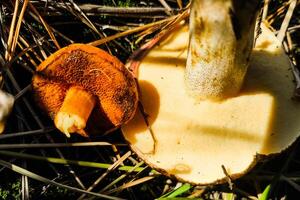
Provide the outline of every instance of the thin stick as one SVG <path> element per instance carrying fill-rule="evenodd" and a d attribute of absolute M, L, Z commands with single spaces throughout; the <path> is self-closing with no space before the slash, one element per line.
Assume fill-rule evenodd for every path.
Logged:
<path fill-rule="evenodd" d="M 92 191 L 100 182 L 100 181 L 104 179 L 108 173 L 116 168 L 128 158 L 131 154 L 131 152 L 129 151 L 125 154 L 112 165 L 107 169 L 107 171 L 100 176 L 87 190 L 88 191 Z M 84 193 L 83 195 L 82 195 L 77 199 L 80 200 L 84 199 L 85 195 Z"/>
<path fill-rule="evenodd" d="M 22 96 L 27 92 L 30 90 L 31 90 L 32 86 L 30 83 L 28 86 L 27 86 L 23 89 L 17 94 L 16 94 L 14 98 L 16 99 L 14 100 L 16 100 Z"/>
<path fill-rule="evenodd" d="M 22 175 L 21 180 L 22 188 L 21 192 L 22 196 L 22 200 L 28 200 L 29 198 L 29 185 L 28 176 Z M 26 167 L 27 166 L 26 161 L 25 161 L 23 165 L 23 167 Z"/>
<path fill-rule="evenodd" d="M 18 149 L 27 148 L 25 149 L 34 148 L 53 148 L 70 147 L 82 147 L 101 146 L 110 146 L 114 145 L 121 146 L 128 146 L 125 144 L 113 144 L 106 142 L 80 142 L 76 143 L 49 143 L 27 144 L 0 144 L 0 149 Z"/>
<path fill-rule="evenodd" d="M 30 46 L 28 42 L 26 40 L 21 34 L 19 38 L 20 40 L 26 47 L 27 48 L 31 47 Z M 35 58 L 40 62 L 44 61 L 43 60 L 36 52 L 37 51 L 32 51 L 32 53 L 33 53 Z M 36 44 L 34 44 L 34 47 L 39 46 Z M 44 39 L 45 38 L 41 37 L 40 40 Z M 36 66 L 35 64 L 34 66 Z"/>
<path fill-rule="evenodd" d="M 287 30 L 292 32 L 298 29 L 300 29 L 300 25 L 294 25 L 294 26 L 287 28 L 289 29 Z"/>
<path fill-rule="evenodd" d="M 19 0 L 16 0 L 15 3 L 14 13 L 13 16 L 10 28 L 9 35 L 7 43 L 7 47 L 5 55 L 5 60 L 10 60 L 11 54 L 11 50 L 13 38 L 15 26 L 18 10 L 19 4 Z"/>
<path fill-rule="evenodd" d="M 15 33 L 13 39 L 12 47 L 11 50 L 11 54 L 9 60 L 11 59 L 13 55 L 16 48 L 17 42 L 19 38 L 19 35 L 22 22 L 23 18 L 27 5 L 29 1 L 30 0 L 24 0 L 24 1 L 21 11 L 19 15 L 19 18 L 16 26 Z"/>
<path fill-rule="evenodd" d="M 50 37 L 54 43 L 58 50 L 59 49 L 61 48 L 57 40 L 56 39 L 56 38 L 52 31 L 50 26 L 47 23 L 42 17 L 36 9 L 30 2 L 29 5 L 29 6 L 31 9 L 39 19 L 40 21 L 44 26 Z"/>
<path fill-rule="evenodd" d="M 277 11 L 267 17 L 267 22 L 268 20 L 271 25 L 276 19 L 277 18 L 281 18 L 280 14 L 281 16 L 282 12 L 283 14 L 286 8 L 291 2 L 292 1 L 287 1 L 281 4 L 283 5 L 278 9 L 276 10 Z M 297 6 L 300 5 L 300 1 L 297 1 Z"/>
<path fill-rule="evenodd" d="M 166 11 L 166 9 L 165 8 L 155 7 L 129 7 L 125 8 L 121 7 L 117 7 L 101 6 L 89 4 L 88 4 L 79 5 L 79 7 L 85 12 L 101 14 L 146 14 L 148 13 L 153 15 L 155 13 L 161 13 Z M 171 8 L 171 11 L 179 11 L 177 10 L 172 10 Z"/>
<path fill-rule="evenodd" d="M 101 37 L 99 38 L 105 38 L 104 34 L 98 30 L 92 22 L 80 8 L 73 0 L 69 0 L 70 4 L 74 7 L 70 7 L 72 6 L 66 4 L 66 2 L 63 2 L 73 15 L 77 17 L 85 24 L 96 33 Z M 106 43 L 105 45 L 109 53 L 111 54 L 111 50 L 109 46 Z M 72 10 L 78 11 L 80 15 L 79 15 Z"/>
<path fill-rule="evenodd" d="M 32 36 L 34 41 L 38 47 L 42 56 L 43 56 L 43 60 L 44 60 L 48 57 L 44 49 L 43 49 L 41 41 L 38 39 L 33 35 Z"/>
<path fill-rule="evenodd" d="M 147 176 L 142 178 L 141 178 L 134 181 L 131 181 L 117 188 L 111 190 L 107 192 L 106 193 L 106 194 L 110 194 L 122 191 L 123 190 L 134 186 L 148 181 L 153 179 L 155 177 L 153 176 Z"/>
<path fill-rule="evenodd" d="M 92 22 L 81 9 L 73 0 L 69 0 L 69 1 L 76 11 L 80 13 L 80 14 L 83 18 L 84 19 L 83 21 L 82 19 L 83 23 L 87 24 L 90 28 L 98 34 L 101 38 L 105 36 L 104 35 L 98 31 L 98 30 Z"/>
<path fill-rule="evenodd" d="M 262 16 L 262 20 L 263 22 L 266 18 L 268 13 L 268 11 L 270 0 L 265 0 L 264 3 L 263 12 Z"/>
<path fill-rule="evenodd" d="M 299 185 L 292 180 L 283 175 L 282 174 L 281 178 L 288 183 L 295 189 L 299 192 L 300 192 L 300 185 Z"/>
<path fill-rule="evenodd" d="M 116 15 L 137 14 L 152 14 L 150 15 L 164 13 L 166 12 L 166 8 L 156 7 L 121 7 L 103 6 L 92 4 L 81 4 L 77 6 L 85 13 L 89 15 L 93 14 L 97 15 L 110 14 Z M 48 9 L 52 13 L 48 13 L 51 15 L 53 13 L 57 13 L 62 14 L 64 13 L 58 11 L 53 7 L 48 7 Z M 66 5 L 70 6 L 70 3 L 66 2 L 64 4 L 62 3 L 57 3 L 55 6 L 62 8 Z M 39 7 L 39 5 L 40 1 L 32 1 L 31 3 Z M 172 12 L 177 12 L 180 10 L 176 9 L 171 9 Z M 176 1 L 180 1 L 182 0 L 178 0 Z"/>
<path fill-rule="evenodd" d="M 182 0 L 177 0 L 178 7 L 181 9 L 183 8 Z"/>
<path fill-rule="evenodd" d="M 134 171 L 135 169 L 140 168 L 140 166 L 144 164 L 144 163 L 142 160 L 141 162 L 136 164 L 132 169 L 128 170 L 128 172 L 123 174 L 117 178 L 109 184 L 102 189 L 101 188 L 100 193 L 103 193 L 114 185 L 119 182 L 123 179 L 130 173 Z"/>
<path fill-rule="evenodd" d="M 166 10 L 167 11 L 165 11 L 167 15 L 173 15 L 172 10 L 171 8 L 165 0 L 159 0 L 159 1 Z"/>
<path fill-rule="evenodd" d="M 12 64 L 18 60 L 18 59 L 22 59 L 21 57 L 25 54 L 26 56 L 33 65 L 36 66 L 36 63 L 35 62 L 28 53 L 28 51 L 30 51 L 34 52 L 33 49 L 38 45 L 28 46 L 25 44 L 27 46 L 25 49 L 23 46 L 19 41 L 18 44 L 22 51 L 11 59 L 10 61 L 6 63 L 6 67 L 10 68 Z M 26 70 L 29 70 L 31 72 L 35 72 L 30 68 L 28 69 Z M 21 40 L 22 36 L 19 36 L 19 39 Z"/>
<path fill-rule="evenodd" d="M 289 2 L 284 2 L 281 6 L 280 8 L 279 8 L 273 13 L 268 16 L 267 16 L 266 20 L 269 21 L 270 25 L 271 24 L 274 22 L 275 18 L 282 14 L 284 12 L 285 8 L 285 7 L 289 5 Z"/>
<path fill-rule="evenodd" d="M 74 169 L 73 171 L 73 169 L 67 162 L 66 167 L 68 168 L 69 172 L 74 178 L 75 180 L 81 188 L 85 190 L 86 188 L 85 186 L 78 176 L 76 174 Z M 56 153 L 58 154 L 60 158 L 65 159 L 64 155 L 63 154 L 60 149 L 56 148 L 55 149 Z M 52 143 L 55 143 L 52 137 L 48 134 L 46 134 L 46 138 Z"/>
<path fill-rule="evenodd" d="M 281 44 L 284 39 L 285 35 L 285 34 L 289 25 L 291 19 L 295 8 L 297 4 L 297 0 L 291 0 L 290 3 L 290 5 L 286 15 L 282 24 L 281 25 L 280 31 L 279 32 L 277 36 L 277 37 Z"/>
<path fill-rule="evenodd" d="M 105 38 L 88 43 L 90 45 L 94 46 L 98 46 L 102 44 L 106 43 L 112 40 L 122 37 L 138 32 L 145 30 L 153 26 L 159 25 L 163 23 L 168 22 L 176 18 L 176 16 L 174 16 L 169 18 L 155 22 L 144 25 L 143 26 L 134 28 L 120 33 L 114 34 L 116 35 L 109 36 Z"/>
<path fill-rule="evenodd" d="M 54 130 L 55 130 L 55 129 L 51 127 L 52 128 L 44 128 L 36 130 L 31 131 L 27 131 L 15 133 L 6 134 L 2 135 L 0 135 L 0 140 L 3 139 L 11 138 L 16 137 L 31 135 L 46 133 L 50 132 Z"/>
<path fill-rule="evenodd" d="M 18 59 L 20 59 L 22 63 L 22 59 L 24 63 L 29 63 L 27 62 L 29 61 L 33 66 L 37 66 L 36 62 L 34 61 L 28 53 L 29 50 L 31 50 L 31 48 L 26 48 L 19 42 L 17 43 L 19 47 L 22 51 L 16 56 L 13 58 L 12 58 L 10 62 L 13 63 Z M 28 61 L 27 60 L 26 60 L 21 57 L 23 54 L 28 58 Z M 35 71 L 33 70 L 29 67 L 25 68 L 27 69 L 31 69 L 29 71 L 32 73 Z M 21 38 L 20 36 L 19 38 Z"/>
<path fill-rule="evenodd" d="M 54 32 L 62 38 L 71 44 L 74 43 L 76 42 L 65 35 L 63 34 L 59 31 L 52 27 L 53 32 Z"/>
<path fill-rule="evenodd" d="M 4 8 L 0 8 L 0 23 L 2 26 L 0 28 L 0 39 L 3 46 L 7 51 L 7 46 L 6 41 L 8 41 L 7 35 L 6 34 L 6 30 L 4 29 L 8 28 L 4 26 L 5 24 L 3 9 Z"/>
<path fill-rule="evenodd" d="M 298 100 L 300 99 L 300 74 L 299 69 L 295 66 L 297 66 L 297 59 L 296 61 L 295 56 L 292 49 L 293 46 L 290 34 L 291 33 L 287 32 L 287 41 L 282 42 L 286 52 L 290 54 L 290 56 L 292 67 L 292 71 L 295 79 L 296 85 L 296 87 L 294 91 L 294 98 Z"/>
<path fill-rule="evenodd" d="M 229 188 L 232 192 L 233 188 L 233 184 L 231 176 L 229 174 L 226 169 L 224 165 L 221 166 L 221 167 L 223 171 L 224 175 L 225 174 L 229 187 Z"/>

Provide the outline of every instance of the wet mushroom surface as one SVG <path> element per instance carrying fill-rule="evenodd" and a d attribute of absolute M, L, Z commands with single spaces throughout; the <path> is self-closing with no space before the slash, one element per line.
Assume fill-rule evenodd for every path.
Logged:
<path fill-rule="evenodd" d="M 133 116 L 137 107 L 138 97 L 136 84 L 132 75 L 118 59 L 98 48 L 89 45 L 81 44 L 73 44 L 59 50 L 53 54 L 38 66 L 37 71 L 33 78 L 32 83 L 36 101 L 41 108 L 48 113 L 51 118 L 54 119 L 56 127 L 68 136 L 72 133 L 76 132 L 84 136 L 92 134 L 103 134 L 114 130 L 130 120 Z"/>

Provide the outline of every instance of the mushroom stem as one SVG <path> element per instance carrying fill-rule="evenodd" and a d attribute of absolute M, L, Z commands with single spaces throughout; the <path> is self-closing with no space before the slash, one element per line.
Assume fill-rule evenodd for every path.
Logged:
<path fill-rule="evenodd" d="M 259 10 L 260 0 L 239 1 L 235 0 L 193 0 L 191 8 L 190 21 L 190 37 L 187 62 L 185 76 L 186 87 L 189 94 L 198 100 L 205 99 L 219 100 L 237 94 L 242 86 L 249 62 L 250 55 L 253 47 L 254 34 L 256 19 Z"/>
<path fill-rule="evenodd" d="M 87 136 L 83 130 L 86 126 L 86 123 L 95 105 L 96 100 L 94 96 L 83 89 L 79 87 L 71 87 L 67 92 L 61 107 L 55 117 L 54 122 L 56 127 L 68 137 L 70 137 L 70 133 L 76 132 L 84 136 Z"/>

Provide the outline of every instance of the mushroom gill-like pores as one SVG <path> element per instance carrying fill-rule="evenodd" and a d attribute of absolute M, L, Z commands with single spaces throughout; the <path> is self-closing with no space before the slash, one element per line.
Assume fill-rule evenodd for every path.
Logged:
<path fill-rule="evenodd" d="M 262 24 L 261 28 L 262 32 L 257 39 L 255 48 L 250 59 L 250 64 L 241 91 L 234 96 L 217 101 L 200 100 L 186 91 L 186 61 L 188 56 L 189 30 L 188 25 L 182 25 L 168 33 L 141 61 L 136 74 L 140 89 L 140 99 L 143 109 L 139 109 L 135 117 L 126 125 L 122 129 L 125 138 L 137 154 L 148 164 L 160 172 L 183 181 L 202 185 L 224 183 L 229 176 L 235 179 L 245 174 L 261 159 L 281 152 L 288 148 L 296 139 L 299 135 L 300 125 L 300 104 L 292 99 L 294 88 L 293 77 L 289 58 L 281 48 L 281 44 L 272 32 Z M 194 78 L 202 75 L 197 72 Z"/>
<path fill-rule="evenodd" d="M 71 133 L 78 133 L 84 136 L 95 133 L 105 133 L 114 130 L 130 120 L 133 116 L 137 107 L 138 97 L 136 83 L 132 75 L 119 60 L 102 50 L 92 46 L 83 44 L 73 44 L 59 50 L 53 54 L 38 66 L 36 74 L 34 75 L 32 83 L 34 91 L 34 95 L 38 105 L 46 111 L 54 121 L 56 127 L 62 132 L 69 137 Z"/>

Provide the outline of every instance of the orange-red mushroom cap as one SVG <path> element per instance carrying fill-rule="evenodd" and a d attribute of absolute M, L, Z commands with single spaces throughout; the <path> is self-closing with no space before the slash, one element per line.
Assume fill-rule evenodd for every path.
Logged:
<path fill-rule="evenodd" d="M 73 44 L 55 52 L 37 67 L 37 72 L 32 81 L 33 88 L 35 92 L 34 95 L 40 107 L 44 109 L 49 115 L 53 119 L 58 112 L 62 105 L 67 92 L 70 87 L 79 87 L 83 89 L 94 96 L 96 100 L 94 108 L 87 122 L 85 131 L 89 133 L 105 133 L 114 130 L 131 119 L 135 112 L 138 100 L 138 95 L 136 83 L 132 75 L 119 60 L 101 49 L 89 45 L 81 44 Z M 83 106 L 81 105 L 73 105 L 76 106 Z"/>

